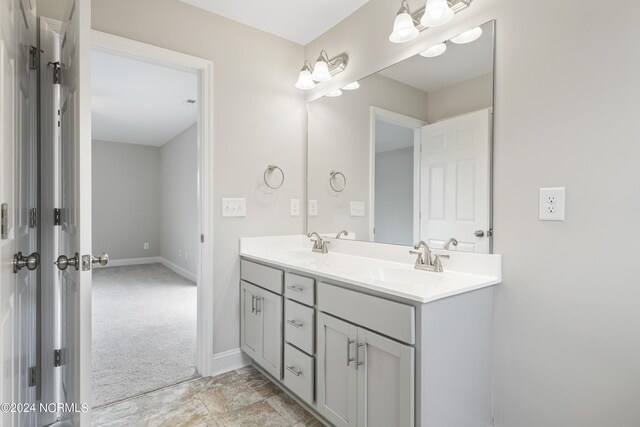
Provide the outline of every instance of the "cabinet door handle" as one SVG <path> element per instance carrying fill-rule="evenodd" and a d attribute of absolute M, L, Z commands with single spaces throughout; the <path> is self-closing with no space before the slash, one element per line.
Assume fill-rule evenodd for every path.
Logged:
<path fill-rule="evenodd" d="M 291 285 L 288 285 L 286 288 L 295 292 L 300 293 L 304 290 L 303 288 Z"/>
<path fill-rule="evenodd" d="M 255 303 L 255 299 L 256 299 L 255 295 L 252 295 L 252 313 L 255 313 L 256 312 Z"/>
<path fill-rule="evenodd" d="M 287 323 L 297 328 L 301 328 L 303 325 L 303 323 L 295 320 L 287 320 Z"/>
<path fill-rule="evenodd" d="M 302 373 L 302 371 L 299 371 L 295 370 L 293 365 L 289 366 L 286 366 L 286 369 L 290 372 L 296 376 L 300 376 Z"/>
<path fill-rule="evenodd" d="M 355 341 L 347 337 L 347 366 L 350 366 L 350 363 L 354 361 L 355 359 L 351 357 L 351 344 L 354 344 Z"/>
<path fill-rule="evenodd" d="M 358 370 L 358 366 L 360 366 L 364 364 L 364 361 L 360 361 L 360 348 L 364 347 L 364 344 L 362 343 L 358 343 L 356 347 L 356 362 L 355 369 Z"/>
<path fill-rule="evenodd" d="M 263 299 L 263 297 L 256 297 L 256 314 L 260 313 L 262 310 L 262 306 L 261 306 Z"/>

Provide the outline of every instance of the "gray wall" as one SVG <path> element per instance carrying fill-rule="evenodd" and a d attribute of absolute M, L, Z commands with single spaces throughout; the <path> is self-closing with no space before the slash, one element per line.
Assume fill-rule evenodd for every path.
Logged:
<path fill-rule="evenodd" d="M 398 46 L 386 40 L 399 4 L 386 0 L 371 0 L 367 5 L 306 47 L 307 57 L 313 58 L 321 48 L 331 52 L 349 51 L 350 65 L 335 83 L 337 87 L 392 64 L 431 45 L 491 19 L 497 19 L 494 197 L 495 252 L 503 255 L 503 284 L 496 289 L 494 351 L 494 410 L 496 427 L 587 426 L 637 427 L 640 419 L 640 342 L 638 338 L 640 287 L 635 267 L 640 230 L 635 225 L 640 215 L 640 167 L 640 127 L 636 126 L 640 107 L 640 33 L 636 25 L 640 17 L 640 1 L 603 2 L 594 0 L 532 1 L 494 0 L 476 1 L 446 26 L 425 31 L 413 42 Z M 567 186 L 566 222 L 538 222 L 538 189 L 547 186 Z M 416 9 L 425 2 L 410 0 L 411 8 Z"/>
<path fill-rule="evenodd" d="M 427 103 L 428 101 L 428 123 L 434 123 L 440 120 L 488 108 L 492 106 L 493 100 L 493 74 L 491 73 L 464 81 L 457 84 L 434 91 L 428 92 Z"/>
<path fill-rule="evenodd" d="M 92 141 L 92 212 L 93 254 L 108 252 L 111 259 L 127 259 L 160 256 L 160 199 L 161 195 L 160 148 L 140 145 L 99 141 Z M 144 241 L 149 243 L 149 250 L 143 250 Z"/>
<path fill-rule="evenodd" d="M 217 353 L 239 348 L 239 237 L 304 233 L 305 216 L 289 217 L 290 198 L 305 200 L 306 140 L 306 112 L 304 92 L 293 87 L 305 56 L 303 47 L 175 0 L 92 0 L 92 25 L 94 29 L 210 60 L 214 63 L 214 97 L 214 191 L 214 214 L 213 259 L 204 261 L 213 263 L 214 283 L 213 309 L 214 313 L 213 351 Z M 247 197 L 247 218 L 220 218 L 222 197 Z M 279 191 L 271 191 L 262 183 L 262 173 L 271 162 L 285 169 L 287 180 Z M 54 18 L 60 17 L 60 0 L 38 1 L 38 14 Z"/>
<path fill-rule="evenodd" d="M 194 124 L 162 146 L 160 150 L 161 178 L 161 225 L 160 229 L 161 241 L 160 255 L 165 259 L 175 264 L 196 276 L 197 272 L 199 243 L 199 234 L 197 202 L 197 125 Z"/>
<path fill-rule="evenodd" d="M 376 242 L 410 245 L 413 244 L 413 217 L 414 151 L 413 147 L 400 149 L 377 153 L 375 163 L 375 204 L 374 208 L 375 238 Z"/>

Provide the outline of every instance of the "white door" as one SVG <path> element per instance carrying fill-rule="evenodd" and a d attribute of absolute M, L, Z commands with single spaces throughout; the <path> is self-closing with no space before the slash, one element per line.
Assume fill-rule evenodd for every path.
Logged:
<path fill-rule="evenodd" d="M 490 243 L 488 234 L 490 213 L 489 187 L 490 179 L 489 159 L 490 153 L 490 110 L 482 110 L 425 126 L 422 130 L 421 179 L 421 218 L 420 237 L 433 248 L 441 248 L 448 238 L 454 237 L 460 242 L 456 250 L 484 253 L 489 253 Z"/>
<path fill-rule="evenodd" d="M 82 409 L 81 404 L 91 405 L 91 207 L 91 126 L 90 93 L 90 0 L 67 0 L 61 35 L 61 83 L 60 87 L 61 119 L 61 135 L 60 192 L 61 224 L 59 228 L 60 254 L 70 261 L 66 269 L 60 271 L 62 331 L 61 338 L 62 400 L 76 410 L 60 414 L 63 419 L 71 420 L 75 425 L 90 425 L 90 415 Z M 58 257 L 58 268 L 64 267 L 64 262 Z"/>
<path fill-rule="evenodd" d="M 318 376 L 318 394 L 317 398 L 320 413 L 334 425 L 340 427 L 355 426 L 357 414 L 357 376 L 355 355 L 356 351 L 357 327 L 323 313 L 318 313 Z"/>
<path fill-rule="evenodd" d="M 414 348 L 397 342 L 370 331 L 358 328 L 358 350 L 356 354 L 358 387 L 358 405 L 357 418 L 359 427 L 385 427 L 389 426 L 400 427 L 410 427 L 414 425 L 414 405 L 415 399 L 414 376 L 415 371 L 414 358 Z"/>

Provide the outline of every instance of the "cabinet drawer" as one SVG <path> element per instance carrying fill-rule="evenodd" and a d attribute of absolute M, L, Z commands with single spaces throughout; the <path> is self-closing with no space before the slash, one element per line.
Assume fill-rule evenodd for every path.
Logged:
<path fill-rule="evenodd" d="M 241 279 L 259 286 L 277 294 L 282 295 L 283 291 L 283 280 L 284 272 L 280 270 L 243 259 L 241 262 Z"/>
<path fill-rule="evenodd" d="M 314 367 L 314 358 L 296 349 L 290 345 L 285 344 L 284 385 L 288 388 L 301 399 L 310 405 L 313 405 L 314 397 L 314 380 L 315 376 Z"/>
<path fill-rule="evenodd" d="M 305 306 L 290 300 L 285 300 L 285 341 L 312 355 L 314 353 L 315 309 Z"/>
<path fill-rule="evenodd" d="M 289 298 L 310 306 L 313 306 L 315 302 L 315 279 L 310 278 L 291 273 L 286 273 L 285 278 L 285 296 Z"/>
<path fill-rule="evenodd" d="M 318 288 L 318 310 L 324 312 L 400 341 L 410 344 L 415 344 L 415 307 L 392 301 L 321 282 Z"/>

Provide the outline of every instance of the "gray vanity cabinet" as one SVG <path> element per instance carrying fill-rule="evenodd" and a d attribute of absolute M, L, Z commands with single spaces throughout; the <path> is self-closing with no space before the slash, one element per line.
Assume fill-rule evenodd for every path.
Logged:
<path fill-rule="evenodd" d="M 276 378 L 282 378 L 282 296 L 278 295 L 242 280 L 241 291 L 241 348 L 257 363 L 264 369 Z"/>
<path fill-rule="evenodd" d="M 414 348 L 387 338 L 324 313 L 318 313 L 318 406 L 322 415 L 337 426 L 356 426 L 363 427 L 414 426 Z"/>

